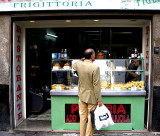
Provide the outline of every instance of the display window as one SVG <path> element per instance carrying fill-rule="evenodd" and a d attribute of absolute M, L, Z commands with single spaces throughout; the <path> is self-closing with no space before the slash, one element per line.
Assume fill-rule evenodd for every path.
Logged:
<path fill-rule="evenodd" d="M 103 19 L 97 20 L 86 19 L 82 20 L 60 20 L 38 21 L 31 24 L 26 21 L 18 22 L 25 26 L 25 76 L 26 98 L 26 118 L 30 120 L 37 118 L 51 120 L 51 98 L 50 91 L 63 91 L 67 90 L 72 91 L 77 91 L 77 77 L 72 70 L 72 64 L 83 57 L 84 50 L 88 48 L 93 48 L 96 53 L 96 59 L 94 63 L 100 66 L 101 72 L 101 87 L 102 91 L 121 91 L 137 91 L 143 90 L 142 93 L 147 90 L 148 80 L 146 82 L 147 77 L 149 74 L 146 70 L 149 66 L 147 67 L 148 62 L 147 57 L 148 49 L 146 48 L 148 35 L 147 32 L 148 20 L 128 20 L 130 19 L 122 20 L 107 20 Z M 123 115 L 116 114 L 120 109 L 117 108 L 117 112 L 113 111 L 115 122 L 119 123 L 124 122 L 131 123 L 131 118 L 130 118 L 132 107 L 129 103 L 104 103 L 107 105 L 114 107 L 123 107 L 123 112 L 127 106 L 127 113 L 122 120 L 117 118 Z M 65 112 L 65 123 L 78 122 L 79 119 L 78 114 L 70 116 L 70 112 L 69 110 Z M 66 105 L 65 109 L 73 108 L 77 103 L 74 103 Z"/>

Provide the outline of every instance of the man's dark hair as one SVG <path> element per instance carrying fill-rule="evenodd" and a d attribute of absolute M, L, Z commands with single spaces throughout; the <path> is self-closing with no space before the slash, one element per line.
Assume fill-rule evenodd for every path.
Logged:
<path fill-rule="evenodd" d="M 94 56 L 94 50 L 92 49 L 87 49 L 84 53 L 85 60 L 86 59 L 90 59 L 93 54 Z"/>

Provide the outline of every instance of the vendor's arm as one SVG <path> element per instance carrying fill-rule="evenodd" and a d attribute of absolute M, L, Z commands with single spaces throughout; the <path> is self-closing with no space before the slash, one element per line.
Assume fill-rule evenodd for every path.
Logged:
<path fill-rule="evenodd" d="M 133 72 L 129 72 L 129 74 L 133 76 L 135 78 L 139 77 L 138 76 L 138 74 Z"/>

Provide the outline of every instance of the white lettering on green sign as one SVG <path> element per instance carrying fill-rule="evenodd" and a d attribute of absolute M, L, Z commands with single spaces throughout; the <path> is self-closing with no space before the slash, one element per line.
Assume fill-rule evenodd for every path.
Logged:
<path fill-rule="evenodd" d="M 28 8 L 33 7 L 37 8 L 38 7 L 80 7 L 84 6 L 85 7 L 92 6 L 92 3 L 90 1 L 84 2 L 86 1 L 78 1 L 80 2 L 74 1 L 67 1 L 61 2 L 55 1 L 57 2 L 27 2 L 29 3 L 25 2 L 21 3 L 23 2 L 15 2 L 13 6 L 15 8 Z"/>

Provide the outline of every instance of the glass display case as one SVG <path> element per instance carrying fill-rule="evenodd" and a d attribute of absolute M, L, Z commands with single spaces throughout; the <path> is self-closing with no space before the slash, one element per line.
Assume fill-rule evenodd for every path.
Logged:
<path fill-rule="evenodd" d="M 52 61 L 51 80 L 51 90 L 69 90 L 71 89 L 71 85 L 72 69 L 72 60 L 68 59 L 53 59 Z"/>
<path fill-rule="evenodd" d="M 108 60 L 97 60 L 93 63 L 97 63 L 95 64 L 99 65 L 100 69 L 101 77 L 100 75 L 101 81 L 101 89 L 105 90 L 109 89 L 114 90 L 144 90 L 144 60 L 142 59 L 110 59 Z"/>
<path fill-rule="evenodd" d="M 142 59 L 102 59 L 100 60 L 96 59 L 93 63 L 97 64 L 100 68 L 100 77 L 101 89 L 105 91 L 120 90 L 124 91 L 123 90 L 127 91 L 131 90 L 133 91 L 144 90 L 144 60 Z M 51 90 L 61 91 L 62 90 L 78 90 L 77 85 L 78 87 L 78 78 L 75 73 L 74 75 L 74 70 L 72 69 L 72 65 L 78 60 L 76 59 L 71 60 L 69 59 L 56 59 L 52 60 L 52 65 L 51 84 Z"/>

